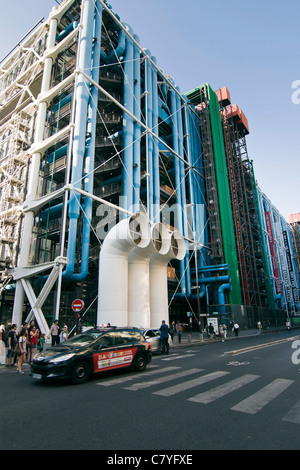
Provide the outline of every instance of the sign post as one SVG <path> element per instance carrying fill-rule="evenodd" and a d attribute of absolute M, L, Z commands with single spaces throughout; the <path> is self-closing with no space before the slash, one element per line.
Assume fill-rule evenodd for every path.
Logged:
<path fill-rule="evenodd" d="M 83 309 L 84 305 L 84 303 L 81 299 L 77 299 L 72 302 L 72 310 L 75 312 L 79 312 Z"/>
<path fill-rule="evenodd" d="M 78 333 L 78 329 L 80 316 L 80 313 L 84 306 L 84 302 L 80 299 L 75 299 L 72 303 L 72 310 L 77 314 L 76 317 L 75 321 L 76 327 L 76 334 Z"/>

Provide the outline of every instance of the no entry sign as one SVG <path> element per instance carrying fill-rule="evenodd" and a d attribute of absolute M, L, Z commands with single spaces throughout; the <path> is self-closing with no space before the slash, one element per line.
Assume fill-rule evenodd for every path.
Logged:
<path fill-rule="evenodd" d="M 79 312 L 83 309 L 84 305 L 84 303 L 81 299 L 77 299 L 72 302 L 72 310 L 75 312 Z"/>

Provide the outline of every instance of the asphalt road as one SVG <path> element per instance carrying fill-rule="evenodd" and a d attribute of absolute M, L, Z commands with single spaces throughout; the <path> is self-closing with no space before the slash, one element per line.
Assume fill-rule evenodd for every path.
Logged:
<path fill-rule="evenodd" d="M 199 450 L 299 449 L 300 413 L 299 375 L 300 343 L 296 333 L 282 332 L 253 338 L 242 338 L 232 341 L 202 345 L 191 345 L 172 349 L 168 356 L 154 355 L 152 363 L 144 373 L 129 372 L 107 373 L 93 378 L 83 385 L 75 386 L 65 383 L 44 383 L 34 381 L 29 375 L 28 365 L 24 375 L 19 375 L 13 370 L 0 366 L 0 389 L 1 411 L 0 450 L 120 450 L 175 452 Z M 293 346 L 299 348 L 299 356 Z"/>

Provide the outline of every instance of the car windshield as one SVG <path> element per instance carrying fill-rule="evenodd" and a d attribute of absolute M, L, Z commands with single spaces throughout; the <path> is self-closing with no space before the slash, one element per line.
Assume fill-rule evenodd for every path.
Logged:
<path fill-rule="evenodd" d="M 93 342 L 103 334 L 103 332 L 94 332 L 92 333 L 79 334 L 67 340 L 62 344 L 65 346 L 74 347 L 85 346 Z"/>

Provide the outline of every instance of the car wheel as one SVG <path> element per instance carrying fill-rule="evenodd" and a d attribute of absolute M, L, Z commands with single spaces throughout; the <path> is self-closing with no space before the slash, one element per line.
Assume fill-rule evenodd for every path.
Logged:
<path fill-rule="evenodd" d="M 140 372 L 145 370 L 147 364 L 146 359 L 144 354 L 139 354 L 136 361 L 135 370 Z"/>
<path fill-rule="evenodd" d="M 90 374 L 89 367 L 87 363 L 83 361 L 76 363 L 73 369 L 72 374 L 72 383 L 75 384 L 81 384 L 87 381 L 88 378 Z"/>

